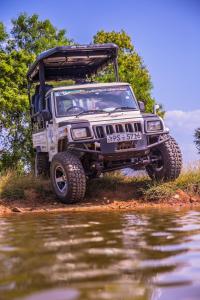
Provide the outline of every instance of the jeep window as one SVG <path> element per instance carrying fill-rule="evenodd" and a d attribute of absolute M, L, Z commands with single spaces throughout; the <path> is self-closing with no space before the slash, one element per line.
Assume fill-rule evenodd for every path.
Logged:
<path fill-rule="evenodd" d="M 56 111 L 56 115 L 59 117 L 64 116 L 77 115 L 82 113 L 103 112 L 108 112 L 131 109 L 138 109 L 137 103 L 131 90 L 129 86 L 111 86 L 113 87 L 90 88 L 79 89 L 65 90 L 55 91 Z"/>

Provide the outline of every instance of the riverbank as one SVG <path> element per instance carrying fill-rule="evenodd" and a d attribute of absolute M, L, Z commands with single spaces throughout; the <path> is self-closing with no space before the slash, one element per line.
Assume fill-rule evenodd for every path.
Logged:
<path fill-rule="evenodd" d="M 72 205 L 64 205 L 57 200 L 51 189 L 49 180 L 42 178 L 36 178 L 32 175 L 18 175 L 13 172 L 9 172 L 5 175 L 0 177 L 0 215 L 11 213 L 36 212 L 83 211 L 97 211 L 128 210 L 152 207 L 187 207 L 200 206 L 200 168 L 194 168 L 184 172 L 175 182 L 161 183 L 154 183 L 146 177 L 130 177 L 117 173 L 107 175 L 102 178 L 89 181 L 86 196 L 83 202 Z"/>

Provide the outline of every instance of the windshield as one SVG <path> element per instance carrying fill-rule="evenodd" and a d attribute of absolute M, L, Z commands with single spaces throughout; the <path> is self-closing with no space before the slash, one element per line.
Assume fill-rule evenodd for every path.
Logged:
<path fill-rule="evenodd" d="M 136 101 L 132 92 L 129 86 L 114 86 L 110 87 L 90 88 L 80 89 L 64 90 L 55 92 L 56 110 L 56 116 L 64 116 L 77 115 L 89 113 L 101 113 L 108 112 L 125 110 L 138 109 Z"/>

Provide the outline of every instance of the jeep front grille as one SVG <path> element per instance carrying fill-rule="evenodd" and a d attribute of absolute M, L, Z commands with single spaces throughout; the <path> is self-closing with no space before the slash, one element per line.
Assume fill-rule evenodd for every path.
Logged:
<path fill-rule="evenodd" d="M 98 139 L 106 137 L 108 135 L 115 133 L 120 133 L 127 132 L 125 133 L 132 132 L 142 132 L 142 128 L 141 123 L 137 122 L 133 122 L 135 123 L 116 124 L 101 125 L 93 126 L 94 133 L 96 138 L 98 138 Z"/>

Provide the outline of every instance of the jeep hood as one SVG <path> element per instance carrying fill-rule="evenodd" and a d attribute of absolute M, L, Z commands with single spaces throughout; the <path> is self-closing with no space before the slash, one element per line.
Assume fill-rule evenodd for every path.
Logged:
<path fill-rule="evenodd" d="M 131 121 L 134 119 L 142 118 L 141 112 L 138 110 L 134 111 L 122 112 L 106 113 L 92 114 L 87 114 L 81 115 L 77 117 L 76 116 L 68 117 L 62 117 L 56 118 L 56 123 L 69 122 L 67 123 L 74 122 L 80 123 L 83 121 L 87 121 L 93 123 L 91 124 L 100 123 L 110 123 Z"/>

